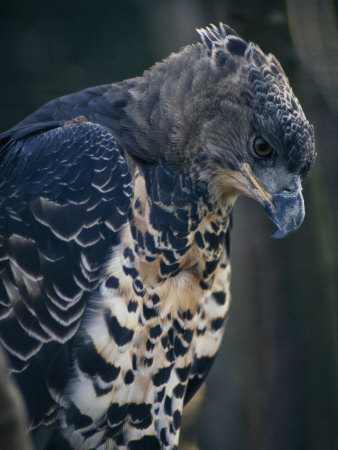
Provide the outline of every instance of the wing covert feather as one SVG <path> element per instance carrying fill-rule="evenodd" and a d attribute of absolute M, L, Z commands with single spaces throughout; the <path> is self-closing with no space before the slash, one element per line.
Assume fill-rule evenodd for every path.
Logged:
<path fill-rule="evenodd" d="M 132 191 L 129 169 L 122 150 L 111 133 L 105 127 L 87 122 L 63 125 L 57 124 L 34 126 L 0 136 L 3 145 L 0 151 L 0 339 L 7 351 L 11 368 L 18 373 L 25 395 L 30 397 L 46 395 L 47 386 L 26 384 L 24 379 L 33 380 L 32 373 L 43 371 L 47 373 L 49 367 L 42 367 L 42 361 L 51 360 L 61 345 L 71 340 L 78 328 L 89 297 L 99 287 L 100 275 L 105 263 L 107 254 L 118 241 L 119 230 L 128 222 Z M 32 403 L 30 414 L 35 426 L 52 407 L 53 402 L 47 393 L 49 400 L 39 409 L 36 402 Z"/>

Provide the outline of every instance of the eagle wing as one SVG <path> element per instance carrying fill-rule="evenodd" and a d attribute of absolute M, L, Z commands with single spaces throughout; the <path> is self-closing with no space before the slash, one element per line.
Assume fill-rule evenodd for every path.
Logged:
<path fill-rule="evenodd" d="M 47 381 L 41 385 L 41 380 L 47 380 L 48 369 L 54 356 L 62 348 L 62 358 L 69 358 L 69 346 L 80 324 L 88 299 L 99 287 L 101 273 L 107 258 L 107 253 L 111 254 L 119 238 L 119 231 L 128 221 L 132 194 L 131 177 L 124 153 L 109 130 L 102 126 L 82 120 L 65 123 L 55 122 L 36 124 L 0 135 L 0 339 L 8 354 L 10 368 L 15 372 L 27 403 L 33 427 L 52 415 L 55 405 L 48 391 Z M 52 377 L 67 377 L 65 371 L 67 366 L 66 360 Z"/>

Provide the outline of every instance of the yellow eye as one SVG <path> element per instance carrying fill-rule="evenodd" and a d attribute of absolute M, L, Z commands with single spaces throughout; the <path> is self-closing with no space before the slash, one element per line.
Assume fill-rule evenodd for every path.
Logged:
<path fill-rule="evenodd" d="M 273 151 L 273 149 L 264 139 L 260 137 L 256 137 L 253 143 L 254 150 L 257 155 L 261 157 L 267 157 L 271 155 Z"/>

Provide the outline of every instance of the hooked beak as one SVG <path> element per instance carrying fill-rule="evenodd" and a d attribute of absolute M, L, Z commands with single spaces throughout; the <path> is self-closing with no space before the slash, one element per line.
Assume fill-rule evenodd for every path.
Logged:
<path fill-rule="evenodd" d="M 291 232 L 297 229 L 303 222 L 305 214 L 304 200 L 301 192 L 302 188 L 301 186 L 300 177 L 296 177 L 288 185 L 281 189 L 270 194 L 266 190 L 257 180 L 254 176 L 249 165 L 245 163 L 243 167 L 248 177 L 258 193 L 259 200 L 269 215 L 272 221 L 277 225 L 278 229 L 271 237 L 276 238 L 282 238 L 286 236 Z"/>
<path fill-rule="evenodd" d="M 267 203 L 263 205 L 268 213 L 272 221 L 277 225 L 278 229 L 271 237 L 276 238 L 282 238 L 286 236 L 291 232 L 297 229 L 303 222 L 305 214 L 304 201 L 301 193 L 301 189 L 297 188 L 292 191 L 283 191 L 272 196 L 273 209 L 271 203 Z"/>

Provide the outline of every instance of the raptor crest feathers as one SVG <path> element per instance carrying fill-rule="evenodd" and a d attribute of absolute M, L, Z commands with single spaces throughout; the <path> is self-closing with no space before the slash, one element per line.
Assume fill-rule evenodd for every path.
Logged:
<path fill-rule="evenodd" d="M 220 23 L 218 28 L 213 24 L 203 29 L 196 29 L 199 35 L 208 52 L 208 54 L 214 61 L 216 65 L 224 65 L 225 61 L 231 56 L 244 56 L 248 46 L 248 43 L 241 38 L 233 29 L 222 23 Z"/>

